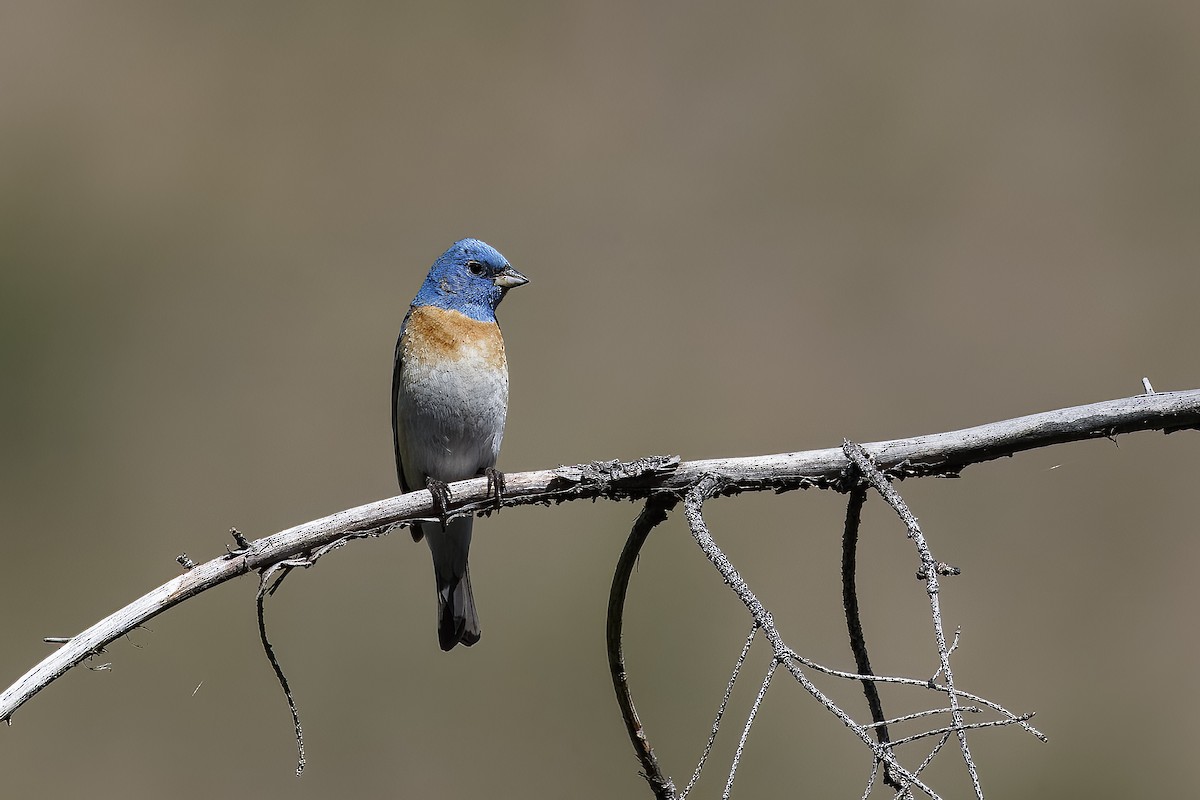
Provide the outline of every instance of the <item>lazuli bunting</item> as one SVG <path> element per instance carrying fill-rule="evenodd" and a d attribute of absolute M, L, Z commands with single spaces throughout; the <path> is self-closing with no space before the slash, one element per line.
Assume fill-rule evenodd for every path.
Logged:
<path fill-rule="evenodd" d="M 435 261 L 402 323 L 396 349 L 393 378 L 393 430 L 398 479 L 403 492 L 428 488 L 443 513 L 450 498 L 446 483 L 486 474 L 499 497 L 504 477 L 494 469 L 504 432 L 508 394 L 508 374 L 504 344 L 494 311 L 509 289 L 529 282 L 498 251 L 482 241 L 468 238 L 455 243 Z M 474 517 L 468 516 L 440 524 L 418 523 L 411 528 L 414 542 L 426 538 L 432 552 L 438 598 L 438 632 L 441 649 L 449 650 L 459 643 L 469 646 L 479 641 L 480 631 L 467 564 Z"/>

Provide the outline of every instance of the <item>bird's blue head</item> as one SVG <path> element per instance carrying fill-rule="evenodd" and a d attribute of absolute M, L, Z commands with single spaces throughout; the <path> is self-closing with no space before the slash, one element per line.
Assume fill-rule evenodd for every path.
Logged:
<path fill-rule="evenodd" d="M 477 239 L 467 238 L 455 243 L 435 261 L 413 303 L 414 307 L 429 306 L 458 311 L 473 319 L 486 322 L 495 321 L 495 311 L 508 289 L 528 283 L 528 279 L 510 265 L 503 255 L 489 245 Z"/>

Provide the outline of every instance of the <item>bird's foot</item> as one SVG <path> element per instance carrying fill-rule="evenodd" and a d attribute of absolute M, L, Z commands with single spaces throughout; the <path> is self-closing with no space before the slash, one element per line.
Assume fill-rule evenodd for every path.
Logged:
<path fill-rule="evenodd" d="M 483 471 L 488 480 L 488 485 L 487 490 L 488 494 L 494 497 L 496 508 L 500 508 L 506 485 L 506 481 L 504 473 L 493 467 L 488 467 Z"/>
<path fill-rule="evenodd" d="M 426 477 L 426 487 L 431 494 L 436 515 L 441 519 L 443 528 L 447 525 L 448 509 L 451 499 L 451 495 L 447 483 L 431 477 Z"/>

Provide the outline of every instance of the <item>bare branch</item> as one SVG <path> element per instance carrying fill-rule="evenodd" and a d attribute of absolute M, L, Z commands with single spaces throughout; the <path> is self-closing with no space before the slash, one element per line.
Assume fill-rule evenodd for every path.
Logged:
<path fill-rule="evenodd" d="M 641 549 L 653 528 L 666 519 L 668 513 L 676 504 L 676 498 L 668 495 L 656 495 L 649 499 L 635 522 L 620 556 L 615 570 L 609 598 L 606 632 L 609 667 L 622 716 L 626 724 L 628 734 L 643 769 L 643 775 L 658 800 L 675 800 L 676 790 L 671 779 L 663 774 L 639 718 L 629 689 L 621 639 L 622 633 L 624 606 L 629 580 Z"/>
<path fill-rule="evenodd" d="M 0 694 L 0 720 L 10 721 L 14 712 L 43 688 L 111 642 L 173 606 L 233 578 L 298 557 L 305 557 L 342 539 L 429 518 L 436 513 L 429 491 L 422 490 L 349 509 L 250 542 L 227 556 L 200 563 L 76 635 Z M 1145 395 L 1032 415 L 959 431 L 863 445 L 881 471 L 892 478 L 926 475 L 954 475 L 969 465 L 1048 445 L 1153 429 L 1169 432 L 1200 427 L 1200 390 Z M 672 457 L 651 457 L 629 462 L 604 462 L 508 475 L 503 506 L 561 502 L 579 499 L 636 499 L 661 494 L 679 496 L 691 490 L 705 475 L 717 476 L 721 493 L 818 487 L 845 490 L 849 463 L 839 447 L 820 450 L 764 456 L 684 462 Z M 454 514 L 486 513 L 495 506 L 487 477 L 453 484 Z"/>
<path fill-rule="evenodd" d="M 862 624 L 857 594 L 857 548 L 862 509 L 867 497 L 867 485 L 854 485 L 849 494 L 842 543 L 842 575 L 843 603 L 851 649 L 855 659 L 858 672 L 865 675 L 873 675 Z M 875 728 L 877 741 L 882 745 L 889 745 L 890 737 L 877 685 L 874 681 L 863 679 L 862 684 L 864 693 L 874 723 L 870 727 Z M 898 792 L 904 788 L 885 765 L 884 783 Z"/>

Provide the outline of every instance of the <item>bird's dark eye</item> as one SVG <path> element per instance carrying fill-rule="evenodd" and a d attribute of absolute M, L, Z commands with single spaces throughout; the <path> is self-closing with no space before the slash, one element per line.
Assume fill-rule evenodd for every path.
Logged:
<path fill-rule="evenodd" d="M 481 276 L 485 273 L 485 268 L 483 264 L 476 260 L 470 260 L 465 264 L 472 275 Z"/>

